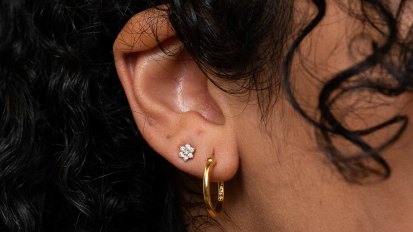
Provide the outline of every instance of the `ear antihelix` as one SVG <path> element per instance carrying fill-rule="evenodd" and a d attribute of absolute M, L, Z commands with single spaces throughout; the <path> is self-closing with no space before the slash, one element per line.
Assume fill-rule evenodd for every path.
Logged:
<path fill-rule="evenodd" d="M 132 62 L 136 62 L 135 71 L 129 75 L 133 75 L 134 92 L 141 107 L 145 108 L 147 113 L 150 113 L 155 106 L 170 115 L 177 113 L 181 114 L 189 111 L 193 111 L 197 112 L 207 120 L 215 124 L 223 125 L 225 121 L 224 115 L 208 91 L 208 79 L 200 70 L 195 62 L 176 37 L 173 37 L 164 41 L 161 45 L 164 49 L 162 49 L 158 46 L 150 50 L 138 53 L 136 60 L 128 59 Z M 153 118 L 161 121 L 166 118 L 164 114 L 155 114 L 149 115 Z M 171 52 L 170 54 L 164 54 L 165 49 Z M 133 64 L 128 64 L 128 67 L 133 67 Z"/>

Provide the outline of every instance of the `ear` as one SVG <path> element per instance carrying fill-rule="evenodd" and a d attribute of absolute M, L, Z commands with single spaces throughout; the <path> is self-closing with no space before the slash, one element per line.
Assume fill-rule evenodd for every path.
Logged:
<path fill-rule="evenodd" d="M 213 181 L 226 181 L 233 177 L 238 170 L 239 159 L 236 139 L 231 121 L 224 117 L 227 105 L 217 100 L 224 93 L 211 83 L 208 79 L 200 70 L 180 41 L 174 34 L 166 15 L 156 9 L 150 9 L 136 15 L 127 23 L 118 36 L 113 47 L 116 68 L 130 105 L 136 123 L 143 137 L 152 148 L 179 169 L 192 175 L 202 178 L 207 158 L 214 157 L 217 163 L 213 170 L 211 177 Z M 180 155 L 180 147 L 189 144 L 195 149 L 193 157 L 185 161 Z"/>

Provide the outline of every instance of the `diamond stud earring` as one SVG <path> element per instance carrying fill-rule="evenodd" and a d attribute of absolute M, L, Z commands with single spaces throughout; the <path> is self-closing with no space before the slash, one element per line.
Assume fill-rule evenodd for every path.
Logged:
<path fill-rule="evenodd" d="M 184 161 L 186 161 L 191 158 L 193 158 L 193 153 L 195 149 L 194 148 L 189 145 L 191 144 L 187 144 L 184 146 L 180 146 L 180 150 L 179 157 L 183 158 Z"/>

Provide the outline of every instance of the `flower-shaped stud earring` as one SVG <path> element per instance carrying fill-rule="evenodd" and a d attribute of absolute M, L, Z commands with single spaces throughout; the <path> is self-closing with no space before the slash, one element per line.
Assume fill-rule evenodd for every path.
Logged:
<path fill-rule="evenodd" d="M 191 144 L 187 144 L 184 146 L 180 146 L 180 150 L 179 157 L 183 158 L 184 161 L 186 161 L 191 158 L 193 158 L 193 153 L 195 149 L 194 148 L 189 145 Z"/>

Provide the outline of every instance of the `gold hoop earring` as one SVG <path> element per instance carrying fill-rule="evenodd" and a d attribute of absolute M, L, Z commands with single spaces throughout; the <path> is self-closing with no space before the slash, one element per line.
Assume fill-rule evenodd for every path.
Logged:
<path fill-rule="evenodd" d="M 216 161 L 212 158 L 208 158 L 206 164 L 203 180 L 203 192 L 204 200 L 208 213 L 213 217 L 217 217 L 222 212 L 224 200 L 224 182 L 218 182 L 218 201 L 215 211 L 212 205 L 210 193 L 210 168 L 216 164 Z"/>

